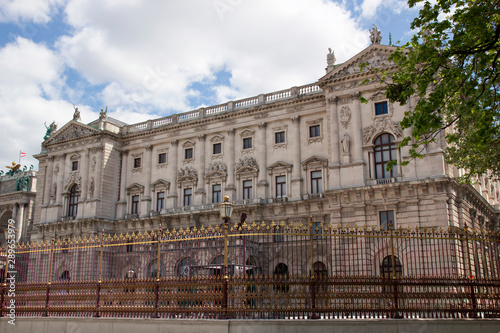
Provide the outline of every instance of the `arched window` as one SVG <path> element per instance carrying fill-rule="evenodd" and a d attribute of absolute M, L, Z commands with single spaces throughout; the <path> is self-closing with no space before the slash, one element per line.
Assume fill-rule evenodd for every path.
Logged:
<path fill-rule="evenodd" d="M 393 273 L 393 265 L 392 256 L 388 256 L 383 259 L 381 266 L 381 273 L 384 278 L 388 278 L 392 277 Z M 398 257 L 394 257 L 395 269 L 396 275 L 397 277 L 401 276 L 402 272 L 402 265 Z"/>
<path fill-rule="evenodd" d="M 316 279 L 317 278 L 323 278 L 327 277 L 328 274 L 326 265 L 322 262 L 320 261 L 316 261 L 313 266 Z"/>
<path fill-rule="evenodd" d="M 158 263 L 157 259 L 155 259 L 149 264 L 146 270 L 146 278 L 155 278 L 157 277 L 158 267 Z M 160 261 L 160 268 L 159 277 L 161 277 L 165 276 L 165 266 L 162 261 L 161 263 Z"/>
<path fill-rule="evenodd" d="M 79 193 L 78 192 L 78 187 L 76 184 L 71 187 L 69 195 L 68 215 L 70 217 L 75 217 L 77 216 L 78 204 Z"/>
<path fill-rule="evenodd" d="M 277 264 L 274 270 L 274 278 L 276 282 L 274 286 L 274 290 L 278 292 L 288 292 L 290 288 L 288 283 L 287 282 L 289 276 L 289 272 L 288 267 L 287 265 L 283 263 L 278 263 L 280 264 Z"/>
<path fill-rule="evenodd" d="M 189 258 L 185 258 L 179 262 L 179 263 L 176 270 L 176 275 L 179 277 L 187 277 L 194 276 L 195 274 L 195 264 L 194 260 L 188 257 Z"/>
<path fill-rule="evenodd" d="M 375 161 L 375 173 L 376 179 L 392 178 L 397 176 L 397 169 L 393 168 L 389 171 L 386 170 L 387 163 L 390 161 L 397 160 L 397 147 L 394 143 L 394 136 L 386 133 L 381 135 L 376 138 L 374 143 L 375 145 L 374 149 Z"/>
<path fill-rule="evenodd" d="M 66 271 L 63 271 L 59 279 L 61 281 L 70 281 L 70 274 L 68 270 L 64 270 Z"/>

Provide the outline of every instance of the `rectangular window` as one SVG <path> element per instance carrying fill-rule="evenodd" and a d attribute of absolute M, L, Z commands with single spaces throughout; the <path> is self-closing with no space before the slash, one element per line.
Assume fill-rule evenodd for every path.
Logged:
<path fill-rule="evenodd" d="M 285 141 L 285 132 L 283 131 L 279 132 L 276 132 L 275 135 L 275 143 L 284 143 Z"/>
<path fill-rule="evenodd" d="M 321 239 L 322 230 L 321 227 L 321 222 L 313 222 L 312 225 L 312 230 L 313 238 L 314 240 L 319 239 Z"/>
<path fill-rule="evenodd" d="M 311 174 L 311 193 L 313 194 L 322 193 L 322 171 L 312 171 Z"/>
<path fill-rule="evenodd" d="M 72 164 L 72 171 L 74 171 L 78 170 L 78 161 L 73 161 Z"/>
<path fill-rule="evenodd" d="M 221 185 L 219 184 L 217 184 L 212 186 L 212 203 L 217 203 L 221 202 Z"/>
<path fill-rule="evenodd" d="M 185 149 L 185 157 L 186 161 L 188 159 L 192 159 L 193 157 L 193 148 L 189 148 Z"/>
<path fill-rule="evenodd" d="M 309 134 L 310 138 L 317 137 L 321 136 L 320 135 L 320 125 L 309 126 Z"/>
<path fill-rule="evenodd" d="M 376 115 L 388 114 L 388 106 L 387 101 L 385 101 L 383 102 L 375 103 L 375 111 Z"/>
<path fill-rule="evenodd" d="M 166 153 L 162 153 L 158 154 L 158 164 L 162 164 L 166 163 Z"/>
<path fill-rule="evenodd" d="M 250 180 L 245 180 L 247 181 L 243 181 L 243 198 L 244 200 L 251 199 L 252 197 L 252 181 Z"/>
<path fill-rule="evenodd" d="M 274 232 L 273 239 L 274 242 L 283 242 L 284 240 L 284 236 L 283 234 L 284 230 L 282 226 L 278 225 L 277 224 L 274 228 Z"/>
<path fill-rule="evenodd" d="M 381 211 L 379 212 L 380 222 L 380 226 L 385 230 L 389 230 L 389 225 L 392 224 L 392 228 L 394 229 L 395 224 L 394 215 L 394 211 L 392 210 L 388 211 Z"/>
<path fill-rule="evenodd" d="M 138 195 L 134 195 L 133 197 L 132 195 L 131 206 L 131 214 L 138 214 L 139 202 L 139 197 Z"/>
<path fill-rule="evenodd" d="M 184 189 L 184 206 L 190 206 L 192 203 L 192 189 L 190 188 L 186 188 L 188 189 Z"/>
<path fill-rule="evenodd" d="M 243 141 L 243 149 L 247 149 L 252 148 L 252 138 L 250 137 L 248 138 L 244 138 Z"/>
<path fill-rule="evenodd" d="M 158 192 L 157 195 L 157 211 L 159 212 L 164 209 L 165 192 Z"/>
<path fill-rule="evenodd" d="M 213 153 L 214 155 L 219 154 L 221 154 L 221 143 L 216 143 L 214 144 L 213 145 Z"/>
<path fill-rule="evenodd" d="M 141 158 L 134 158 L 134 168 L 138 168 L 141 167 Z"/>
<path fill-rule="evenodd" d="M 286 176 L 277 176 L 276 179 L 276 197 L 278 198 L 287 196 L 286 195 Z"/>

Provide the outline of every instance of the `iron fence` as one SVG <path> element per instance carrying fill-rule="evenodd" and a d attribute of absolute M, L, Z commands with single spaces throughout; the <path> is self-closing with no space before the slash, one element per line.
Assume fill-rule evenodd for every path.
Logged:
<path fill-rule="evenodd" d="M 256 223 L 230 226 L 226 225 L 198 229 L 162 230 L 122 235 L 102 235 L 89 238 L 21 245 L 16 249 L 15 269 L 8 268 L 6 248 L 0 251 L 2 285 L 0 305 L 0 315 L 7 315 L 9 303 L 15 302 L 16 316 L 33 316 L 193 318 L 277 318 L 300 319 L 325 318 L 423 318 L 500 317 L 500 235 L 489 231 L 471 232 L 466 229 L 396 229 L 382 230 L 372 227 L 342 228 L 310 221 L 306 223 Z M 12 292 L 9 279 L 14 273 L 16 289 Z"/>

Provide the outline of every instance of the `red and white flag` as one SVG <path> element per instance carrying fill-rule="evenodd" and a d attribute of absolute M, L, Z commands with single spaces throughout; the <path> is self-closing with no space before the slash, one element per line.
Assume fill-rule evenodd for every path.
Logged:
<path fill-rule="evenodd" d="M 25 157 L 26 155 L 26 153 L 22 152 L 20 152 L 20 157 Z"/>

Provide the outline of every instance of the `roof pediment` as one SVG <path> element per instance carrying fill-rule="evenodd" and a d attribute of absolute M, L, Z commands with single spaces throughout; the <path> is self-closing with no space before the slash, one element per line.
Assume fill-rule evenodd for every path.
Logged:
<path fill-rule="evenodd" d="M 365 75 L 375 68 L 384 68 L 394 66 L 393 62 L 388 60 L 389 57 L 398 47 L 377 44 L 373 44 L 351 58 L 342 64 L 338 65 L 331 71 L 319 79 L 320 86 L 341 79 L 343 80 L 362 75 Z M 362 73 L 359 65 L 363 63 L 366 64 Z"/>
<path fill-rule="evenodd" d="M 95 135 L 100 134 L 102 131 L 96 129 L 84 124 L 75 121 L 71 121 L 66 124 L 60 129 L 56 131 L 53 135 L 44 142 L 45 145 L 57 144 L 58 143 L 75 139 L 78 139 Z"/>

